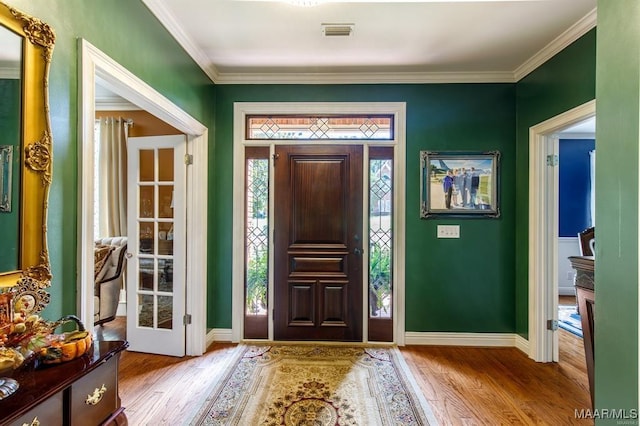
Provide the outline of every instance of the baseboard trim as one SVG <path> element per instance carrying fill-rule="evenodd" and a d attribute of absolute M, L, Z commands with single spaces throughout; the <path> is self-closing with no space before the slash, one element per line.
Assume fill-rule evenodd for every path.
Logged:
<path fill-rule="evenodd" d="M 414 332 L 405 332 L 405 345 L 432 345 L 455 346 L 496 347 L 514 347 L 527 354 L 529 350 L 529 341 L 516 333 L 468 333 Z M 206 341 L 207 347 L 214 342 L 232 342 L 232 329 L 209 329 L 206 336 Z"/>
<path fill-rule="evenodd" d="M 515 336 L 515 347 L 520 350 L 525 354 L 528 356 L 529 354 L 529 341 L 523 337 L 517 334 Z"/>
<path fill-rule="evenodd" d="M 209 329 L 206 335 L 206 344 L 207 348 L 214 342 L 232 342 L 232 329 L 219 329 L 213 328 L 215 329 Z"/>
<path fill-rule="evenodd" d="M 405 332 L 405 345 L 432 345 L 455 346 L 495 347 L 518 347 L 517 334 L 509 333 L 461 333 L 439 332 Z"/>

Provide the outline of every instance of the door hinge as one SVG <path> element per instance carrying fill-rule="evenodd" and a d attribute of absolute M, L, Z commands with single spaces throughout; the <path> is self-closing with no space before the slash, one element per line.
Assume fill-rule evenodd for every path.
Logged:
<path fill-rule="evenodd" d="M 191 314 L 185 314 L 183 318 L 183 325 L 190 325 L 192 322 L 192 318 Z"/>
<path fill-rule="evenodd" d="M 274 166 L 275 166 L 276 162 L 276 160 L 278 160 L 280 156 L 279 154 L 275 153 L 271 155 L 273 156 L 272 157 Z"/>
<path fill-rule="evenodd" d="M 186 165 L 192 165 L 193 163 L 193 155 L 189 154 L 185 154 L 184 159 L 185 166 Z"/>
<path fill-rule="evenodd" d="M 559 158 L 558 155 L 547 155 L 546 160 L 547 166 L 557 166 L 559 162 Z"/>
<path fill-rule="evenodd" d="M 558 330 L 558 321 L 556 320 L 550 319 L 552 320 L 547 320 L 547 330 L 555 331 Z"/>

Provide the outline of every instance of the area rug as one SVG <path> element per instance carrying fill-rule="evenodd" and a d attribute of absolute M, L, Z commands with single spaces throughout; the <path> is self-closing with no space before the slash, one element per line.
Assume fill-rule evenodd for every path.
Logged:
<path fill-rule="evenodd" d="M 575 304 L 571 306 L 559 305 L 558 309 L 558 326 L 563 329 L 568 331 L 580 337 L 583 337 L 581 321 L 581 318 L 577 311 Z"/>
<path fill-rule="evenodd" d="M 316 426 L 333 425 L 436 425 L 437 421 L 409 370 L 399 350 L 394 347 L 359 347 L 324 345 L 238 345 L 226 376 L 214 387 L 190 425 L 312 425 Z"/>

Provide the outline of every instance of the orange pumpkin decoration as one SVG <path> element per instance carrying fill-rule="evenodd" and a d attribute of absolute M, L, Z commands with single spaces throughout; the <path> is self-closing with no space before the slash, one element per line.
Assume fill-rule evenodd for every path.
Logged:
<path fill-rule="evenodd" d="M 90 350 L 92 342 L 92 335 L 85 330 L 84 326 L 77 317 L 70 315 L 61 319 L 61 324 L 71 321 L 76 323 L 78 330 L 67 332 L 59 336 L 61 341 L 59 343 L 55 343 L 48 347 L 41 349 L 40 354 L 41 361 L 45 364 L 55 364 L 69 361 L 82 356 Z"/>

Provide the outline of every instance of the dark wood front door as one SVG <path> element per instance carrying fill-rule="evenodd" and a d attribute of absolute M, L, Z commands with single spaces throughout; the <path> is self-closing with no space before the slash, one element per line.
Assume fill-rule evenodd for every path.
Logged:
<path fill-rule="evenodd" d="M 276 146 L 275 162 L 274 259 L 274 336 L 276 340 L 321 340 L 362 341 L 362 146 Z"/>

